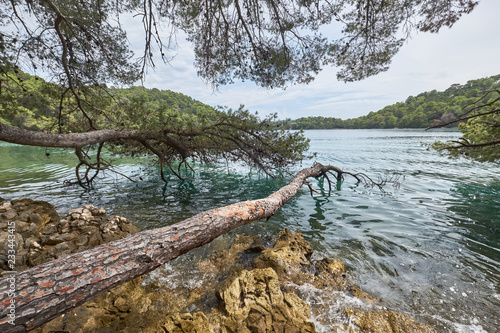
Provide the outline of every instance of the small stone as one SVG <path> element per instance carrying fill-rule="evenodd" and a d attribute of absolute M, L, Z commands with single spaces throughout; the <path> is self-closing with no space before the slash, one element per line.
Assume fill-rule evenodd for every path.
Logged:
<path fill-rule="evenodd" d="M 72 209 L 68 211 L 68 215 L 71 215 L 76 213 L 77 214 L 81 214 L 83 212 L 83 208 L 75 208 L 77 209 Z"/>
<path fill-rule="evenodd" d="M 12 209 L 10 209 L 0 215 L 0 217 L 4 219 L 5 220 L 13 220 L 17 215 L 17 214 L 16 210 Z"/>
<path fill-rule="evenodd" d="M 121 312 L 127 312 L 130 308 L 130 307 L 127 301 L 122 297 L 118 297 L 114 302 L 114 306 Z"/>
<path fill-rule="evenodd" d="M 63 257 L 71 253 L 74 246 L 68 242 L 63 242 L 56 245 L 49 249 L 48 254 L 54 257 L 59 258 Z"/>
<path fill-rule="evenodd" d="M 24 239 L 20 233 L 14 233 L 14 238 L 9 238 L 9 235 L 13 235 L 11 233 L 0 231 L 0 254 L 7 254 L 9 250 L 13 250 L 17 253 L 20 249 L 24 248 Z"/>
<path fill-rule="evenodd" d="M 100 230 L 104 233 L 112 233 L 116 232 L 120 230 L 118 224 L 117 226 L 116 220 L 111 219 L 111 220 L 106 223 L 101 224 L 100 226 Z"/>
<path fill-rule="evenodd" d="M 121 225 L 120 228 L 125 234 L 130 235 L 137 233 L 138 231 L 137 227 L 136 227 L 130 223 L 125 223 Z"/>
<path fill-rule="evenodd" d="M 30 222 L 30 217 L 32 214 L 32 212 L 28 210 L 29 211 L 23 211 L 19 212 L 19 210 L 17 214 L 16 220 L 26 222 Z"/>
<path fill-rule="evenodd" d="M 81 212 L 80 218 L 84 220 L 89 221 L 93 219 L 93 216 L 91 212 L 87 209 L 83 209 L 82 214 Z"/>
<path fill-rule="evenodd" d="M 50 235 L 55 234 L 57 233 L 57 229 L 56 225 L 52 224 L 48 224 L 50 225 L 46 225 L 41 231 L 42 234 L 45 235 Z"/>
<path fill-rule="evenodd" d="M 115 233 L 104 233 L 102 236 L 103 242 L 106 243 L 122 238 L 123 237 L 119 234 Z"/>
<path fill-rule="evenodd" d="M 45 242 L 46 245 L 55 245 L 64 242 L 72 241 L 78 238 L 79 234 L 76 232 L 71 232 L 73 233 L 61 234 L 57 234 L 57 233 L 50 236 Z"/>
<path fill-rule="evenodd" d="M 0 204 L 0 213 L 3 213 L 11 209 L 12 209 L 12 207 L 11 203 L 7 202 L 4 202 Z"/>
<path fill-rule="evenodd" d="M 86 205 L 82 207 L 85 208 L 89 210 L 93 216 L 102 216 L 106 214 L 106 210 L 103 208 L 98 208 L 92 205 Z"/>
<path fill-rule="evenodd" d="M 70 231 L 70 226 L 69 222 L 65 219 L 61 219 L 58 224 L 57 226 L 59 234 L 60 233 L 66 233 Z"/>
<path fill-rule="evenodd" d="M 89 240 L 89 236 L 87 235 L 82 235 L 76 240 L 75 241 L 75 245 L 79 247 L 83 246 L 87 244 Z"/>
<path fill-rule="evenodd" d="M 21 207 L 22 206 L 26 206 L 34 202 L 33 201 L 33 200 L 25 198 L 23 199 L 16 199 L 11 201 L 12 206 L 15 206 L 16 208 L 17 209 Z"/>
<path fill-rule="evenodd" d="M 21 233 L 23 233 L 29 230 L 30 224 L 26 222 L 18 221 L 16 221 L 15 224 L 15 228 L 16 232 Z"/>
<path fill-rule="evenodd" d="M 28 255 L 28 251 L 25 249 L 21 249 L 23 250 L 19 250 L 15 255 L 16 264 L 15 262 L 15 264 L 17 269 L 15 270 L 20 270 L 22 266 L 23 267 L 24 267 L 28 265 L 28 259 L 27 261 Z"/>
<path fill-rule="evenodd" d="M 40 250 L 42 249 L 41 245 L 39 244 L 38 239 L 34 237 L 29 237 L 31 238 L 25 239 L 25 245 L 23 246 L 29 250 L 35 249 Z"/>
<path fill-rule="evenodd" d="M 39 238 L 40 236 L 40 231 L 38 227 L 35 223 L 30 223 L 29 228 L 26 234 L 26 235 L 27 236 L 23 235 L 25 238 L 28 237 L 34 237 Z"/>
<path fill-rule="evenodd" d="M 90 234 L 89 237 L 88 245 L 92 247 L 96 246 L 102 243 L 103 241 L 102 237 L 101 236 L 98 231 L 95 232 Z"/>
<path fill-rule="evenodd" d="M 34 223 L 40 228 L 42 228 L 44 224 L 44 220 L 42 218 L 40 214 L 34 213 L 29 216 L 29 222 Z"/>
<path fill-rule="evenodd" d="M 85 225 L 85 226 L 78 227 L 77 229 L 80 234 L 89 234 L 99 232 L 99 228 L 96 226 L 89 225 Z"/>
<path fill-rule="evenodd" d="M 48 252 L 43 252 L 43 251 L 39 253 L 29 253 L 28 258 L 28 262 L 30 267 L 38 266 L 38 265 L 54 260 L 54 257 L 49 254 Z"/>

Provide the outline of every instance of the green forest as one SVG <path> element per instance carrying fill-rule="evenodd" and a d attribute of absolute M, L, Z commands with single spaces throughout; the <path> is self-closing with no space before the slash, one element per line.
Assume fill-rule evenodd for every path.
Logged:
<path fill-rule="evenodd" d="M 500 74 L 491 77 L 468 81 L 466 84 L 454 84 L 444 91 L 440 92 L 434 90 L 409 97 L 404 101 L 387 106 L 377 112 L 373 112 L 361 117 L 343 120 L 338 118 L 317 116 L 300 118 L 291 122 L 291 129 L 368 129 L 377 128 L 381 129 L 394 128 L 426 128 L 449 122 L 462 114 L 467 106 L 478 101 L 487 91 L 500 89 Z M 450 125 L 457 127 L 457 123 Z"/>
<path fill-rule="evenodd" d="M 338 118 L 317 116 L 299 118 L 290 122 L 290 129 L 344 129 L 391 128 L 427 128 L 445 123 L 460 116 L 466 106 L 478 101 L 487 91 L 500 89 L 500 75 L 469 81 L 464 85 L 454 84 L 441 93 L 435 90 L 408 97 L 406 101 L 387 106 L 380 110 L 360 117 L 344 120 Z M 27 74 L 17 70 L 0 74 L 0 95 L 2 99 L 0 106 L 0 120 L 7 125 L 34 130 L 49 130 L 59 126 L 66 130 L 77 131 L 83 116 L 77 112 L 68 116 L 67 112 L 61 113 L 61 86 L 47 82 L 39 77 Z M 215 109 L 186 95 L 168 90 L 151 89 L 136 86 L 128 88 L 109 88 L 109 95 L 96 95 L 97 104 L 104 109 L 115 109 L 110 113 L 103 112 L 103 117 L 97 122 L 106 122 L 110 125 L 118 125 L 133 128 L 151 127 L 167 120 L 171 122 L 175 119 L 183 122 L 198 121 L 200 115 L 214 114 Z M 126 108 L 124 113 L 116 110 Z M 64 113 L 64 119 L 59 118 Z M 449 126 L 457 126 L 456 123 Z M 122 107 L 113 108 L 118 105 Z"/>
<path fill-rule="evenodd" d="M 100 109 L 101 117 L 95 120 L 97 126 L 102 127 L 150 128 L 168 120 L 171 123 L 175 121 L 188 124 L 195 119 L 199 119 L 194 115 L 214 115 L 215 109 L 186 95 L 168 90 L 148 89 L 141 87 L 136 86 L 128 88 L 109 88 L 104 92 L 96 89 L 92 94 L 86 94 L 88 104 L 92 103 L 96 108 Z M 7 125 L 34 130 L 41 130 L 57 132 L 70 131 L 79 133 L 83 118 L 82 113 L 63 110 L 68 104 L 64 99 L 72 99 L 71 93 L 64 94 L 64 89 L 53 83 L 48 82 L 37 76 L 30 75 L 18 70 L 13 70 L 0 73 L 0 121 Z M 92 96 L 92 101 L 88 100 L 88 96 Z"/>

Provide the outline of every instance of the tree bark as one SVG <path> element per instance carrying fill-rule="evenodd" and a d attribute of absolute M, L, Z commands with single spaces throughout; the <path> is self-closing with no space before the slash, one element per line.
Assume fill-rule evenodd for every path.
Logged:
<path fill-rule="evenodd" d="M 22 272 L 13 274 L 0 280 L 0 295 L 4 295 L 0 303 L 0 331 L 5 333 L 31 330 L 72 309 L 101 293 L 117 285 L 154 270 L 163 264 L 194 248 L 207 244 L 217 237 L 235 228 L 252 221 L 272 216 L 289 200 L 295 196 L 309 177 L 319 177 L 329 170 L 340 171 L 335 167 L 316 164 L 312 167 L 304 169 L 295 175 L 291 182 L 266 198 L 242 202 L 211 210 L 202 212 L 176 224 L 158 229 L 144 231 L 123 239 L 112 242 L 41 265 Z M 11 286 L 15 286 L 15 297 L 11 292 Z M 12 312 L 15 316 L 14 323 L 10 322 Z"/>
<path fill-rule="evenodd" d="M 157 138 L 158 135 L 153 136 L 150 132 L 126 129 L 122 130 L 101 130 L 79 133 L 73 133 L 61 134 L 33 131 L 17 128 L 0 123 L 0 141 L 24 145 L 48 147 L 69 148 L 81 148 L 88 145 L 123 139 L 138 140 Z"/>

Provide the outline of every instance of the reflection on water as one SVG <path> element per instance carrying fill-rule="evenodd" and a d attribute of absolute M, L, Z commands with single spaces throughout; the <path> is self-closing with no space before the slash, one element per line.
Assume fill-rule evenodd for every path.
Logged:
<path fill-rule="evenodd" d="M 381 298 L 386 305 L 409 313 L 444 332 L 496 332 L 499 326 L 500 300 L 500 167 L 496 164 L 481 164 L 461 159 L 450 160 L 427 148 L 426 144 L 458 137 L 454 131 L 426 132 L 416 130 L 327 130 L 305 132 L 311 139 L 311 150 L 318 153 L 316 160 L 324 164 L 332 164 L 349 171 L 363 172 L 375 178 L 388 172 L 401 174 L 400 188 L 386 187 L 385 192 L 359 185 L 348 179 L 339 187 L 334 186 L 329 196 L 328 184 L 313 180 L 312 184 L 321 192 L 311 197 L 307 187 L 268 221 L 258 221 L 239 228 L 237 232 L 255 233 L 263 237 L 274 237 L 281 228 L 301 229 L 319 257 L 326 256 L 347 262 L 352 277 L 363 288 Z M 186 173 L 185 181 L 179 181 L 171 174 L 167 185 L 163 184 L 152 166 L 132 160 L 117 160 L 120 170 L 138 181 L 132 182 L 114 175 L 101 178 L 93 191 L 63 185 L 65 181 L 73 177 L 76 159 L 70 152 L 0 144 L 0 196 L 10 199 L 25 197 L 46 200 L 56 205 L 60 212 L 89 203 L 106 208 L 108 213 L 126 216 L 142 229 L 154 228 L 177 222 L 201 211 L 239 201 L 264 197 L 286 184 L 286 180 L 270 180 L 256 175 L 254 171 L 234 166 L 229 175 L 225 167 L 195 165 L 195 173 Z M 206 254 L 206 248 L 189 254 L 198 260 Z"/>

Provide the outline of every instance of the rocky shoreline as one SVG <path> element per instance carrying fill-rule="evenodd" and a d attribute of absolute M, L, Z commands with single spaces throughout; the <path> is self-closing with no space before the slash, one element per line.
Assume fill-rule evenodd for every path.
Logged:
<path fill-rule="evenodd" d="M 108 217 L 104 208 L 97 208 L 92 205 L 86 205 L 80 208 L 70 210 L 65 217 L 60 218 L 57 212 L 51 204 L 43 201 L 34 201 L 30 199 L 18 199 L 10 202 L 0 201 L 0 254 L 0 277 L 4 271 L 9 270 L 6 259 L 7 251 L 7 231 L 9 222 L 14 222 L 15 232 L 16 271 L 21 271 L 55 259 L 63 257 L 71 253 L 79 252 L 107 242 L 125 237 L 137 232 L 137 228 L 122 217 L 116 216 Z"/>
<path fill-rule="evenodd" d="M 312 249 L 298 230 L 294 233 L 284 228 L 272 242 L 264 242 L 256 236 L 237 235 L 230 246 L 212 252 L 194 268 L 199 277 L 194 285 L 185 284 L 186 276 L 168 274 L 168 265 L 146 275 L 120 285 L 33 331 L 36 332 L 264 332 L 336 332 L 437 332 L 431 328 L 418 322 L 409 315 L 384 308 L 376 298 L 366 293 L 352 283 L 342 262 L 326 258 L 319 260 L 314 257 Z M 123 217 L 107 215 L 104 209 L 88 205 L 70 211 L 61 219 L 53 206 L 46 202 L 21 199 L 0 203 L 0 275 L 7 270 L 7 227 L 11 221 L 15 221 L 16 235 L 16 270 L 21 271 L 51 260 L 136 233 L 137 229 Z"/>

